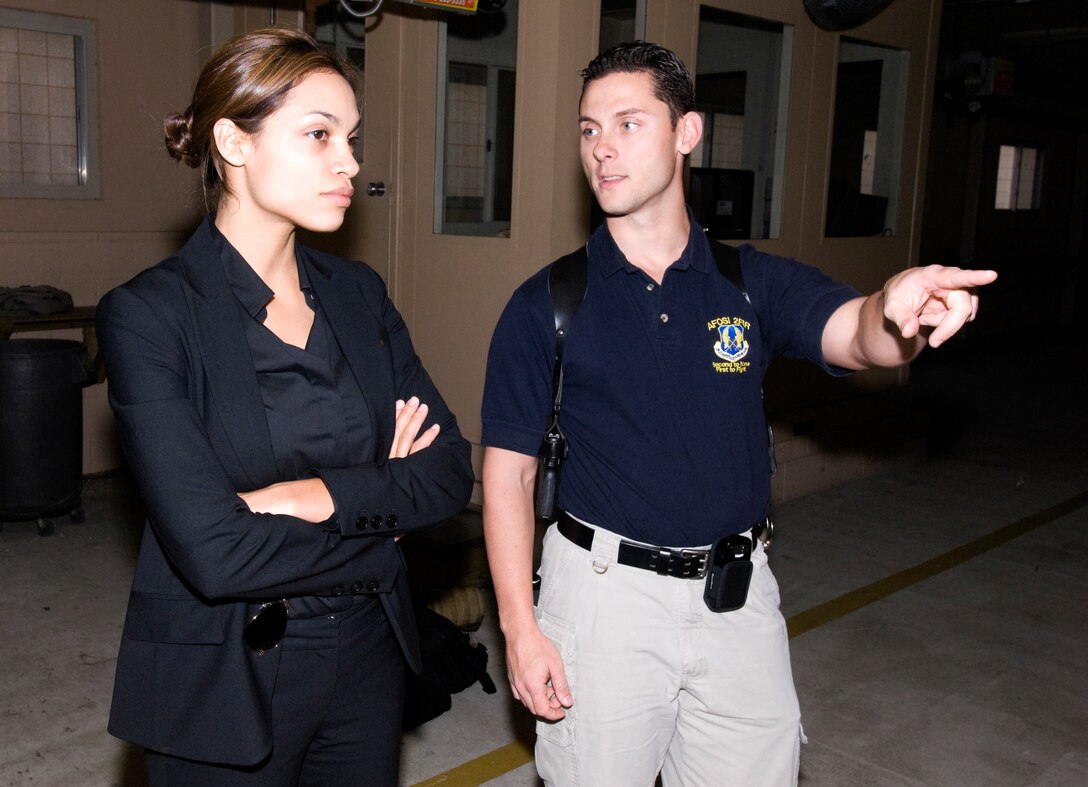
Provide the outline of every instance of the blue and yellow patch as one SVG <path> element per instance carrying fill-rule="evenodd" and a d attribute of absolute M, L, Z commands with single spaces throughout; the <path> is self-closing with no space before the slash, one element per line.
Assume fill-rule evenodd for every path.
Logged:
<path fill-rule="evenodd" d="M 743 360 L 748 354 L 750 346 L 746 338 L 746 332 L 751 326 L 750 322 L 738 317 L 723 316 L 708 322 L 708 330 L 717 332 L 718 338 L 713 344 L 714 355 L 721 360 L 713 362 L 714 370 L 720 373 L 745 373 L 748 369 L 751 363 Z"/>

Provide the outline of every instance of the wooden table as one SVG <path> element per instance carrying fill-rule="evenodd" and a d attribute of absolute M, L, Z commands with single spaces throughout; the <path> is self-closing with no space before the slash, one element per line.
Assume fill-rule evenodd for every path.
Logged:
<path fill-rule="evenodd" d="M 96 372 L 94 382 L 101 383 L 105 378 L 105 372 L 100 356 L 95 327 L 96 306 L 78 306 L 69 311 L 46 315 L 29 315 L 18 317 L 0 317 L 0 340 L 8 340 L 14 332 L 33 332 L 77 328 L 82 330 L 84 344 L 94 363 Z"/>

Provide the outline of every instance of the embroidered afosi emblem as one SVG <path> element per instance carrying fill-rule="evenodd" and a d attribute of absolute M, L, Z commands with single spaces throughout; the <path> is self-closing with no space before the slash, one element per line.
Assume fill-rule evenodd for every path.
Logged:
<path fill-rule="evenodd" d="M 720 360 L 711 362 L 715 372 L 730 374 L 745 374 L 751 365 L 750 361 L 742 360 L 749 354 L 750 346 L 746 338 L 746 331 L 750 330 L 751 323 L 739 317 L 722 316 L 709 321 L 707 325 L 707 330 L 718 334 L 718 340 L 713 343 L 713 351 Z"/>
<path fill-rule="evenodd" d="M 744 326 L 735 324 L 716 326 L 721 340 L 714 343 L 714 351 L 716 355 L 726 361 L 735 362 L 744 358 L 748 354 L 749 345 L 745 337 Z"/>

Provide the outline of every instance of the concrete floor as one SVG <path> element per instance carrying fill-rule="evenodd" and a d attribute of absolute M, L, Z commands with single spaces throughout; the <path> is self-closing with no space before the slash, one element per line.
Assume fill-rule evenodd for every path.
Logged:
<path fill-rule="evenodd" d="M 1088 784 L 1088 383 L 1086 342 L 1048 340 L 1048 347 L 972 341 L 924 356 L 912 372 L 917 402 L 929 412 L 931 448 L 926 462 L 781 505 L 776 513 L 780 532 L 771 556 L 791 629 L 794 670 L 809 743 L 802 751 L 802 786 L 1052 787 Z M 39 538 L 31 525 L 7 523 L 0 535 L 0 786 L 143 785 L 140 753 L 104 732 L 115 658 L 138 535 L 138 509 L 123 478 L 87 480 L 84 524 L 59 523 L 55 536 Z M 405 736 L 402 784 L 537 786 L 528 755 L 532 725 L 504 691 L 501 646 L 490 609 L 478 637 L 489 647 L 499 694 L 488 696 L 474 686 L 454 697 L 454 710 Z"/>

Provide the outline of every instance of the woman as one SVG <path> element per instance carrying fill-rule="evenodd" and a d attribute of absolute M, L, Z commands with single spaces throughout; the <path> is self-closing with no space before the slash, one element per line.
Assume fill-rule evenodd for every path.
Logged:
<path fill-rule="evenodd" d="M 172 156 L 202 171 L 211 213 L 180 252 L 109 293 L 99 305 L 98 328 L 123 448 L 149 512 L 119 653 L 110 732 L 144 747 L 152 785 L 395 785 L 397 780 L 404 668 L 420 666 L 417 639 L 397 537 L 456 514 L 468 500 L 472 483 L 468 445 L 414 352 L 406 327 L 372 269 L 306 248 L 296 241 L 296 228 L 330 232 L 341 226 L 359 167 L 352 153 L 359 123 L 350 67 L 301 33 L 275 29 L 244 34 L 229 41 L 202 70 L 189 109 L 166 121 L 166 145 Z"/>

